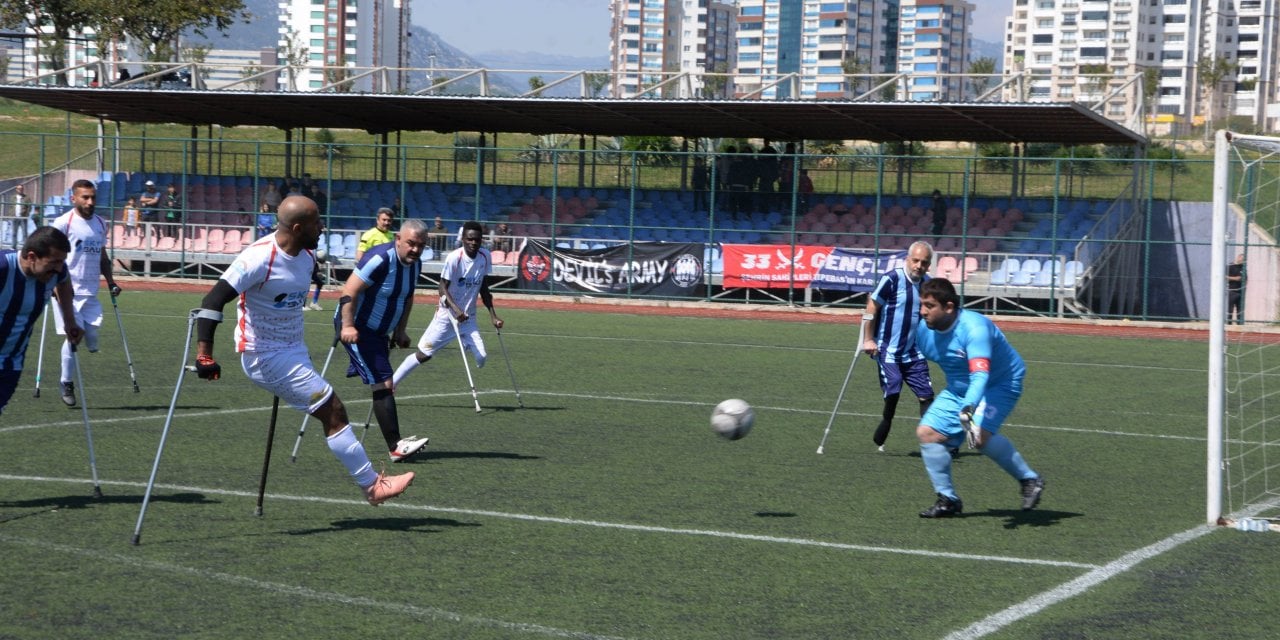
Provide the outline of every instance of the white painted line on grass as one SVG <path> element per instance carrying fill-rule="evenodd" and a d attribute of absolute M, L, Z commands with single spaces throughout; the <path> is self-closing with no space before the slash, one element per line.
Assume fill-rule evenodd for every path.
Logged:
<path fill-rule="evenodd" d="M 150 560 L 128 555 L 0 534 L 0 542 L 28 546 L 43 550 L 81 557 L 91 561 L 106 561 L 138 569 L 190 576 L 203 580 L 219 582 L 233 586 L 260 590 L 293 598 L 301 598 L 340 605 L 378 609 L 394 614 L 429 620 L 437 620 L 536 635 L 584 640 L 624 640 L 620 638 L 566 630 L 530 623 L 513 622 L 458 613 L 438 608 L 391 602 L 360 596 L 354 596 L 232 574 Z M 403 622 L 396 622 L 396 628 L 403 631 Z"/>
<path fill-rule="evenodd" d="M 799 538 L 781 537 L 712 530 L 692 529 L 587 520 L 473 509 L 409 504 L 402 501 L 384 503 L 383 508 L 496 518 L 502 519 L 653 533 L 696 536 L 804 546 L 875 553 L 884 553 L 985 562 L 993 562 L 1084 569 L 1095 569 L 1099 565 L 1066 561 L 957 553 L 923 549 L 911 549 L 841 543 Z M 256 498 L 256 492 L 241 491 L 157 483 L 154 488 L 178 491 L 218 495 Z M 268 494 L 269 499 L 344 505 L 366 505 L 364 500 L 340 499 L 282 494 Z M 89 482 L 82 478 L 64 478 L 0 474 L 0 480 L 84 484 Z M 145 482 L 101 481 L 101 485 L 145 488 Z"/>
<path fill-rule="evenodd" d="M 946 640 L 971 640 L 984 637 L 1020 620 L 1031 616 L 1052 605 L 1087 591 L 1093 587 L 1132 568 L 1138 564 L 1218 529 L 1206 524 L 1174 535 L 1148 546 L 1129 553 L 1105 565 L 1096 568 L 1051 590 L 1043 592 L 975 623 L 964 629 L 956 631 L 946 636 Z"/>

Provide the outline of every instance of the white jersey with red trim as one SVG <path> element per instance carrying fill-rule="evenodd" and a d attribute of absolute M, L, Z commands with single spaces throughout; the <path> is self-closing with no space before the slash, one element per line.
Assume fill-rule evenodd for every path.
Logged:
<path fill-rule="evenodd" d="M 75 297 L 96 296 L 100 288 L 101 276 L 101 258 L 109 236 L 107 224 L 104 219 L 96 214 L 87 219 L 81 217 L 73 208 L 55 219 L 51 225 L 66 234 L 70 240 L 71 250 L 66 261 Z"/>
<path fill-rule="evenodd" d="M 295 348 L 304 342 L 303 308 L 306 302 L 315 260 L 313 251 L 305 250 L 296 256 L 289 256 L 275 241 L 275 233 L 257 240 L 243 251 L 221 277 L 239 293 L 235 334 L 237 352 L 259 352 Z"/>
<path fill-rule="evenodd" d="M 439 278 L 449 281 L 448 290 L 454 302 L 470 317 L 474 317 L 476 312 L 476 300 L 485 277 L 491 273 L 492 262 L 489 250 L 481 247 L 474 258 L 468 257 L 464 248 L 460 247 L 447 254 Z M 444 313 L 449 313 L 447 304 L 442 297 L 438 305 Z"/>

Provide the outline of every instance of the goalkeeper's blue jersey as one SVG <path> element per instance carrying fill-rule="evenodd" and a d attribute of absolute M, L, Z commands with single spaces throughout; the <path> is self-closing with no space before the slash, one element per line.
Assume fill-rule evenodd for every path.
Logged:
<path fill-rule="evenodd" d="M 946 375 L 946 389 L 959 397 L 964 398 L 968 395 L 972 377 L 977 377 L 984 388 L 999 387 L 1013 387 L 1020 391 L 1022 379 L 1026 371 L 1025 363 L 1000 330 L 990 319 L 974 311 L 961 309 L 951 327 L 944 331 L 935 331 L 928 328 L 924 320 L 919 321 L 916 333 L 916 346 L 927 359 L 937 363 Z M 977 398 L 968 398 L 971 402 L 976 403 Z"/>

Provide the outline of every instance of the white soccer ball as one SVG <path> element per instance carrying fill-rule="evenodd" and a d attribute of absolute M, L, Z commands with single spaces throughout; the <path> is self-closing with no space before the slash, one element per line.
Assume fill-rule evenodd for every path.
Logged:
<path fill-rule="evenodd" d="M 754 411 L 748 403 L 740 399 L 727 399 L 718 404 L 713 411 L 711 418 L 711 425 L 717 434 L 730 440 L 737 440 L 746 436 L 754 424 Z"/>

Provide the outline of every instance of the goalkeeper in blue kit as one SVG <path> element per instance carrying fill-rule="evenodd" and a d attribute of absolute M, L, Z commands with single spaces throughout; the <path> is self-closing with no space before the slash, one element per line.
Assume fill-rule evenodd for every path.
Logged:
<path fill-rule="evenodd" d="M 945 374 L 946 386 L 925 413 L 917 430 L 923 462 L 937 494 L 937 503 L 919 514 L 923 518 L 951 517 L 962 513 L 962 502 L 954 489 L 951 472 L 952 458 L 947 449 L 967 441 L 970 448 L 977 448 L 1019 482 L 1023 510 L 1030 510 L 1038 504 L 1045 485 L 1043 477 L 1031 469 L 1009 439 L 1000 433 L 1001 425 L 1014 408 L 1022 392 L 1026 368 L 1021 357 L 991 320 L 976 312 L 962 309 L 960 299 L 951 282 L 941 277 L 925 281 L 920 288 L 921 320 L 916 332 L 917 347 L 926 358 L 937 363 Z"/>

